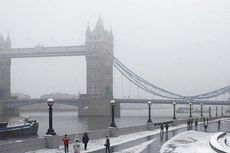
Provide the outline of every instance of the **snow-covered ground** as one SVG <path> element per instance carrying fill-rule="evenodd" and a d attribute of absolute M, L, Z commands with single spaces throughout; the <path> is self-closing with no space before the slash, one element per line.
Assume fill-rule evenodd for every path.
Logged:
<path fill-rule="evenodd" d="M 149 136 L 154 135 L 160 132 L 160 130 L 158 129 L 151 131 L 146 131 L 140 132 L 124 135 L 120 135 L 119 137 L 115 137 L 111 138 L 110 139 L 111 146 L 115 146 L 121 144 L 131 141 L 136 140 L 140 138 L 143 138 Z M 103 139 L 90 140 L 88 144 L 87 150 L 85 151 L 83 147 L 83 143 L 81 146 L 81 152 L 84 153 L 91 152 L 96 150 L 103 149 L 104 147 L 105 142 L 105 138 L 101 138 Z M 45 149 L 33 151 L 27 152 L 28 153 L 63 153 L 64 149 L 64 146 L 61 146 L 57 149 Z M 184 123 L 183 125 L 179 125 L 175 127 L 170 127 L 169 131 L 170 130 L 171 130 L 179 128 L 186 127 L 186 126 Z M 69 148 L 70 153 L 73 153 L 73 144 L 71 144 L 70 143 Z M 148 145 L 148 142 L 141 144 L 141 147 L 144 147 L 144 145 Z M 133 146 L 134 150 L 136 150 L 135 147 L 134 148 Z M 131 149 L 133 148 L 128 148 Z"/>
<path fill-rule="evenodd" d="M 215 153 L 211 148 L 209 144 L 209 140 L 212 134 L 205 133 L 201 132 L 191 131 L 190 131 L 176 135 L 174 138 L 171 139 L 162 146 L 161 153 L 169 153 L 167 152 L 174 153 Z M 151 131 L 146 131 L 135 133 L 124 135 L 120 135 L 119 137 L 115 137 L 111 138 L 110 139 L 111 146 L 116 146 L 127 142 L 132 141 L 159 133 L 161 131 L 158 129 Z M 101 138 L 103 139 L 90 140 L 86 151 L 83 148 L 83 143 L 81 146 L 81 153 L 93 152 L 94 151 L 99 150 L 104 148 L 105 138 Z M 152 142 L 155 140 L 151 140 L 130 148 L 125 149 L 119 152 L 128 153 L 136 153 L 141 150 L 142 150 Z M 63 153 L 64 151 L 64 146 L 60 146 L 59 148 L 55 149 L 45 149 L 27 152 L 28 153 Z M 174 127 L 170 127 L 168 131 L 179 128 L 186 127 L 188 126 L 184 124 Z M 70 153 L 73 153 L 73 144 L 69 144 L 69 149 Z M 209 122 L 213 122 L 215 121 L 211 121 Z M 225 119 L 220 119 L 223 120 Z"/>
<path fill-rule="evenodd" d="M 120 135 L 122 136 L 110 138 L 110 140 L 111 146 L 115 146 L 121 144 L 134 140 L 141 138 L 148 137 L 146 136 L 153 135 L 159 133 L 159 130 L 156 130 L 152 131 L 146 131 L 130 134 L 124 135 Z M 81 152 L 84 153 L 95 151 L 101 149 L 105 148 L 104 147 L 105 142 L 105 138 L 101 138 L 103 139 L 90 140 L 88 144 L 87 150 L 85 151 L 83 147 L 83 143 L 81 146 Z M 35 151 L 27 152 L 28 153 L 63 153 L 64 149 L 64 146 L 61 146 L 57 149 L 44 149 Z M 69 148 L 70 153 L 73 153 L 73 144 L 71 144 L 70 143 Z M 128 152 L 133 152 L 130 150 L 136 150 L 136 148 L 135 147 L 128 149 Z M 144 146 L 150 144 L 146 142 L 146 143 L 141 144 L 142 149 Z M 124 152 L 126 152 L 125 150 Z"/>
<path fill-rule="evenodd" d="M 216 144 L 214 145 L 219 146 L 220 150 L 228 152 L 230 152 L 230 148 L 229 143 L 230 135 L 228 134 L 224 135 L 224 136 L 220 138 L 216 141 L 217 145 Z"/>
<path fill-rule="evenodd" d="M 209 142 L 210 137 L 214 134 L 201 132 L 193 131 L 187 131 L 177 135 L 164 144 L 161 148 L 160 153 L 217 153 L 210 147 Z"/>

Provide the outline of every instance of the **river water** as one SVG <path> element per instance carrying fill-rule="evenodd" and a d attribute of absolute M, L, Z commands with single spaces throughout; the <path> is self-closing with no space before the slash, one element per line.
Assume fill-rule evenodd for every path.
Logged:
<path fill-rule="evenodd" d="M 54 109 L 53 114 L 53 127 L 55 131 L 58 135 L 71 134 L 81 132 L 101 129 L 105 129 L 110 125 L 111 121 L 111 117 L 78 117 L 77 108 L 72 108 L 70 109 Z M 134 107 L 129 107 L 128 105 L 122 106 L 121 104 L 121 115 L 119 118 L 115 118 L 115 122 L 118 127 L 123 127 L 139 125 L 147 123 L 148 116 L 148 110 L 147 106 L 143 104 L 139 104 Z M 39 137 L 44 136 L 48 128 L 48 109 L 39 110 L 41 109 L 32 108 L 34 109 L 30 109 L 24 110 L 20 113 L 20 116 L 30 116 L 30 119 L 34 119 L 39 121 L 39 128 L 38 135 Z M 166 105 L 152 105 L 152 120 L 154 123 L 159 122 L 172 120 L 173 109 L 172 106 Z M 177 113 L 176 115 L 177 119 L 187 118 L 189 115 L 188 111 L 187 113 Z M 10 122 L 14 122 L 22 118 L 17 116 L 13 116 L 8 119 Z M 198 113 L 193 113 L 193 117 L 199 117 L 201 113 L 197 112 Z M 213 106 L 212 116 L 216 115 L 215 114 Z M 208 116 L 207 111 L 203 116 Z M 180 105 L 176 106 L 180 108 Z M 2 143 L 1 139 L 0 143 Z"/>

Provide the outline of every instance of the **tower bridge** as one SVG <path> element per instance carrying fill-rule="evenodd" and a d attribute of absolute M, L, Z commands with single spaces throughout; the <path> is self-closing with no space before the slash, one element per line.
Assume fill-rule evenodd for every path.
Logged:
<path fill-rule="evenodd" d="M 230 105 L 229 101 L 206 100 L 208 99 L 222 95 L 230 91 L 230 86 L 226 86 L 222 88 L 209 92 L 193 96 L 185 96 L 173 93 L 154 85 L 133 72 L 112 55 L 114 55 L 113 46 L 113 36 L 112 32 L 105 29 L 101 18 L 99 18 L 95 28 L 92 31 L 88 26 L 86 33 L 86 40 L 84 45 L 76 46 L 70 46 L 48 47 L 39 46 L 32 48 L 11 48 L 11 43 L 9 35 L 5 40 L 0 33 L 0 114 L 4 114 L 4 107 L 8 108 L 16 107 L 37 102 L 42 100 L 33 100 L 23 101 L 19 104 L 17 100 L 10 101 L 10 86 L 11 70 L 10 70 L 12 58 L 26 58 L 66 56 L 85 56 L 86 60 L 86 79 L 87 93 L 80 95 L 79 101 L 77 101 L 79 108 L 79 116 L 106 116 L 110 115 L 110 109 L 111 109 L 109 101 L 114 98 L 113 93 L 113 66 L 132 83 L 146 92 L 161 97 L 166 98 L 166 100 L 154 99 L 150 99 L 153 103 L 170 104 L 174 101 L 178 103 L 185 104 L 192 100 L 194 104 L 198 104 L 202 103 L 210 105 Z M 146 103 L 147 99 L 122 99 L 116 98 L 116 114 L 120 115 L 120 103 Z"/>

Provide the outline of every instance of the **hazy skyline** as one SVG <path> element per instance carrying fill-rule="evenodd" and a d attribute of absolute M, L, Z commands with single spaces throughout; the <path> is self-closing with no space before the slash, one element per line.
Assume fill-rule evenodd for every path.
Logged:
<path fill-rule="evenodd" d="M 40 44 L 44 46 L 83 45 L 85 42 L 85 32 L 88 24 L 93 29 L 99 16 L 101 16 L 107 29 L 112 29 L 114 37 L 114 55 L 122 62 L 133 71 L 152 83 L 158 86 L 173 92 L 184 95 L 193 95 L 216 89 L 230 84 L 230 70 L 228 67 L 230 64 L 229 56 L 230 58 L 230 1 L 226 0 L 219 1 L 217 0 L 177 0 L 173 1 L 169 0 L 101 0 L 49 0 L 0 0 L 0 32 L 5 37 L 9 32 L 12 43 L 12 48 L 31 47 Z M 37 58 L 13 59 L 11 69 L 11 92 L 23 92 L 37 98 L 44 93 L 55 92 L 84 93 L 86 88 L 85 57 L 53 57 L 51 58 Z M 119 73 L 115 72 L 115 96 L 127 96 L 128 91 L 121 92 L 122 80 Z M 123 83 L 123 88 L 127 88 L 127 84 Z M 132 90 L 136 90 L 132 85 Z"/>

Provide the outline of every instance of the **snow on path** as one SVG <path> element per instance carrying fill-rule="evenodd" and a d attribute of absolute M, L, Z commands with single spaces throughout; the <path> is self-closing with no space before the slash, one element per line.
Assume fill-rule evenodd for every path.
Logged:
<path fill-rule="evenodd" d="M 127 142 L 138 139 L 139 138 L 145 137 L 149 136 L 154 135 L 160 132 L 160 130 L 158 129 L 151 131 L 146 131 L 140 132 L 124 135 L 120 135 L 119 137 L 115 137 L 111 138 L 110 139 L 111 146 L 122 144 L 126 142 Z M 81 153 L 85 153 L 95 151 L 104 148 L 105 138 L 100 138 L 102 139 L 90 140 L 87 147 L 87 148 L 86 152 L 83 147 L 83 143 L 81 146 Z M 57 149 L 43 149 L 34 151 L 26 152 L 29 153 L 63 153 L 64 151 L 64 146 L 59 146 L 59 148 Z M 180 124 L 180 125 L 173 127 L 169 127 L 169 131 L 180 128 L 188 127 L 187 126 L 186 124 Z M 69 148 L 70 153 L 73 153 L 73 144 L 71 144 L 70 143 Z M 212 120 L 214 121 L 210 121 L 210 122 L 214 122 L 218 120 Z M 223 120 L 225 119 L 221 119 L 219 120 Z M 203 123 L 198 123 L 201 124 Z"/>
<path fill-rule="evenodd" d="M 111 146 L 122 144 L 126 142 L 127 142 L 141 138 L 149 136 L 154 135 L 160 132 L 160 130 L 158 129 L 151 131 L 146 131 L 129 134 L 125 135 L 121 135 L 118 137 L 111 137 L 110 140 Z M 85 151 L 83 147 L 83 143 L 81 146 L 81 152 L 84 153 L 91 152 L 96 150 L 103 149 L 104 147 L 105 142 L 105 138 L 101 138 L 103 139 L 90 140 L 88 144 L 87 150 Z M 61 146 L 57 149 L 45 149 L 33 151 L 27 152 L 28 153 L 62 153 L 64 150 L 64 146 Z M 169 130 L 169 131 L 175 129 L 181 128 L 187 126 L 184 124 L 173 127 L 172 126 Z M 70 143 L 69 148 L 70 153 L 73 153 L 73 144 L 71 144 Z"/>
<path fill-rule="evenodd" d="M 163 144 L 161 148 L 160 153 L 216 153 L 211 147 L 209 144 L 209 141 L 210 137 L 214 134 L 201 132 L 193 131 L 187 131 L 177 135 L 164 144 Z"/>
<path fill-rule="evenodd" d="M 149 146 L 148 145 L 152 144 L 156 139 L 155 137 L 155 139 L 148 141 L 136 146 L 123 150 L 122 150 L 118 152 L 113 152 L 116 153 L 140 153 L 145 149 Z"/>

